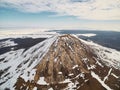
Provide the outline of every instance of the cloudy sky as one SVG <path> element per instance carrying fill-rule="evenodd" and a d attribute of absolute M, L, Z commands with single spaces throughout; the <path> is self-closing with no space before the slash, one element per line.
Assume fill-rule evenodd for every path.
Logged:
<path fill-rule="evenodd" d="M 0 28 L 16 27 L 19 28 L 30 28 L 37 27 L 41 28 L 60 29 L 58 28 L 65 29 L 86 29 L 105 30 L 116 30 L 120 31 L 120 0 L 0 0 Z"/>

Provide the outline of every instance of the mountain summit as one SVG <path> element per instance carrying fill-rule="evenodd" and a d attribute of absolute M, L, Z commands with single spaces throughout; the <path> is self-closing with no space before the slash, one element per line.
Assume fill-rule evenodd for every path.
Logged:
<path fill-rule="evenodd" d="M 72 35 L 63 35 L 59 36 L 55 36 L 48 39 L 32 47 L 27 50 L 22 49 L 15 51 L 9 52 L 5 54 L 0 56 L 1 64 L 3 66 L 1 69 L 1 73 L 0 88 L 8 88 L 18 90 L 119 90 L 120 88 L 120 62 L 118 58 L 113 57 L 109 57 L 109 55 L 120 55 L 120 53 L 111 49 L 106 48 L 99 45 L 94 44 L 91 44 Z M 11 62 L 13 64 L 8 64 Z"/>

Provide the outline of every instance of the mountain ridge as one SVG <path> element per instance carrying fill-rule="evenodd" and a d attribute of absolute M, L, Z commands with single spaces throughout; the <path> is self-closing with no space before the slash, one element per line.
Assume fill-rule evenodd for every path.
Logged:
<path fill-rule="evenodd" d="M 54 90 L 62 89 L 69 90 L 69 89 L 76 90 L 97 90 L 105 90 L 105 89 L 109 90 L 116 89 L 114 90 L 119 90 L 120 87 L 118 87 L 119 85 L 119 77 L 120 73 L 117 71 L 120 71 L 119 69 L 117 69 L 111 65 L 106 65 L 104 61 L 103 62 L 97 53 L 95 53 L 95 49 L 92 47 L 88 45 L 83 41 L 72 35 L 58 35 L 44 41 L 32 47 L 26 51 L 22 50 L 24 51 L 21 52 L 22 58 L 19 56 L 23 61 L 17 67 L 15 71 L 19 73 L 17 77 L 17 79 L 13 87 L 17 90 L 21 90 L 25 89 L 31 90 L 35 89 L 37 90 L 42 89 L 47 90 L 51 88 Z M 23 65 L 24 66 L 26 67 L 22 69 Z M 2 75 L 3 78 L 6 75 Z M 91 86 L 95 84 L 97 85 L 95 86 Z M 28 58 L 24 59 L 26 56 Z M 7 77 L 9 78 L 9 73 Z M 110 84 L 113 83 L 114 85 Z M 42 48 L 42 49 L 39 48 L 43 47 Z M 6 84 L 2 83 L 4 84 L 3 86 Z"/>

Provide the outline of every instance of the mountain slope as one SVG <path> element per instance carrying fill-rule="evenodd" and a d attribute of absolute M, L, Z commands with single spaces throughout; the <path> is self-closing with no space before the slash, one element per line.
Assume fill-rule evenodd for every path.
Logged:
<path fill-rule="evenodd" d="M 62 35 L 60 36 L 55 36 L 40 43 L 34 46 L 27 50 L 22 49 L 15 51 L 11 51 L 0 56 L 0 65 L 3 67 L 0 67 L 0 79 L 1 77 L 0 84 L 0 88 L 2 89 L 7 88 L 19 90 L 39 90 L 43 89 L 46 90 L 50 89 L 59 90 L 63 89 L 68 90 L 77 90 L 75 89 L 82 90 L 110 90 L 114 89 L 115 90 L 119 90 L 120 88 L 120 62 L 118 57 L 120 54 L 120 52 L 109 49 L 93 43 L 89 43 L 74 36 L 70 35 Z M 111 55 L 116 55 L 116 59 L 115 57 L 108 57 Z"/>

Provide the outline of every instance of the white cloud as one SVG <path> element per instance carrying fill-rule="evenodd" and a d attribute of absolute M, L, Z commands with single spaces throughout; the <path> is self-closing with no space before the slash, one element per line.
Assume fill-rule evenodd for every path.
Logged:
<path fill-rule="evenodd" d="M 120 20 L 120 0 L 0 0 L 0 6 L 2 7 L 15 8 L 19 10 L 19 11 L 35 13 L 45 11 L 55 12 L 61 15 L 70 15 L 75 16 L 81 19 L 85 19 L 98 20 Z"/>

